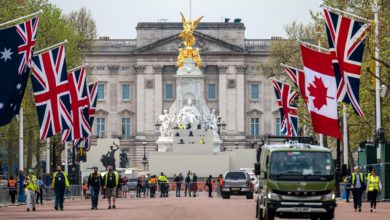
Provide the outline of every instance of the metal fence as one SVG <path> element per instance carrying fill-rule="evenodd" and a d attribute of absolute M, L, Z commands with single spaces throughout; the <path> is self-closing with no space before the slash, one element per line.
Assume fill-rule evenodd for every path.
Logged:
<path fill-rule="evenodd" d="M 65 198 L 66 199 L 74 200 L 75 198 L 80 197 L 81 199 L 82 193 L 82 189 L 80 185 L 70 185 L 70 187 L 66 189 Z M 5 205 L 7 205 L 11 203 L 11 198 L 9 194 L 8 188 L 0 188 L 0 206 Z M 51 201 L 55 199 L 55 193 L 53 189 L 47 188 L 43 190 L 43 200 L 46 201 Z M 16 196 L 16 200 L 17 200 L 19 191 Z"/>

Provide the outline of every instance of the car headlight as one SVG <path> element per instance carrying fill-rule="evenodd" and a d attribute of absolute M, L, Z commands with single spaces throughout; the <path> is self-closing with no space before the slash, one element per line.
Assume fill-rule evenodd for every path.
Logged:
<path fill-rule="evenodd" d="M 271 192 L 269 192 L 267 197 L 268 197 L 269 200 L 280 200 L 279 195 L 275 193 Z"/>
<path fill-rule="evenodd" d="M 323 199 L 327 201 L 334 200 L 335 200 L 335 193 L 333 192 L 330 193 L 323 196 Z"/>

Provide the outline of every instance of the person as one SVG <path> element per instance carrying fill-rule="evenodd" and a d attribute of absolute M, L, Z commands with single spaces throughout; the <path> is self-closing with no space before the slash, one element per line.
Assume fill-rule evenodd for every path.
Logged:
<path fill-rule="evenodd" d="M 15 204 L 15 199 L 17 191 L 16 190 L 16 182 L 13 177 L 14 176 L 10 176 L 10 178 L 9 178 L 7 186 L 8 186 L 9 194 L 11 198 L 11 203 L 14 204 Z"/>
<path fill-rule="evenodd" d="M 94 172 L 89 175 L 88 179 L 87 186 L 91 194 L 91 209 L 93 210 L 97 210 L 98 208 L 99 191 L 103 186 L 103 180 L 100 173 L 98 171 L 98 167 L 94 166 L 94 168 L 93 166 Z"/>
<path fill-rule="evenodd" d="M 150 187 L 149 182 L 149 178 L 150 180 L 149 173 L 146 177 L 144 176 L 143 182 L 144 180 L 143 187 L 144 197 L 148 197 L 149 195 Z"/>
<path fill-rule="evenodd" d="M 86 200 L 87 198 L 88 184 L 87 182 L 83 182 L 82 188 L 83 192 L 83 195 Z"/>
<path fill-rule="evenodd" d="M 158 178 L 158 180 L 160 184 L 160 193 L 161 191 L 160 197 L 168 197 L 168 180 L 166 176 L 165 176 L 163 172 L 161 172 L 161 174 Z"/>
<path fill-rule="evenodd" d="M 36 176 L 32 174 L 34 173 L 33 169 L 29 169 L 28 174 L 24 181 L 25 190 L 26 198 L 27 212 L 29 212 L 32 204 L 32 211 L 36 211 L 35 202 L 36 202 L 35 197 L 35 193 L 38 189 Z"/>
<path fill-rule="evenodd" d="M 143 189 L 142 181 L 142 177 L 140 175 L 137 179 L 137 192 L 136 197 L 138 198 L 142 197 L 140 195 Z"/>
<path fill-rule="evenodd" d="M 346 196 L 346 202 L 349 203 L 349 200 L 351 188 L 351 176 L 346 175 L 343 179 L 344 184 L 345 188 Z"/>
<path fill-rule="evenodd" d="M 179 174 L 176 179 L 175 181 L 176 183 L 176 197 L 181 197 L 181 187 L 183 179 L 182 173 L 179 173 Z"/>
<path fill-rule="evenodd" d="M 208 194 L 209 198 L 212 198 L 212 190 L 213 186 L 212 179 L 212 175 L 208 175 L 210 176 L 206 179 L 206 183 L 205 184 L 208 188 Z"/>
<path fill-rule="evenodd" d="M 197 173 L 193 173 L 193 175 L 191 185 L 191 189 L 193 193 L 193 197 L 196 197 L 197 190 L 198 188 L 197 184 L 198 178 L 196 174 Z"/>
<path fill-rule="evenodd" d="M 55 193 L 55 204 L 54 208 L 58 211 L 59 207 L 62 212 L 64 209 L 64 201 L 65 189 L 69 187 L 69 183 L 67 175 L 64 171 L 63 173 L 61 166 L 57 166 L 56 172 L 53 174 L 52 185 L 51 187 L 54 189 Z"/>
<path fill-rule="evenodd" d="M 356 213 L 357 209 L 360 213 L 361 211 L 362 202 L 361 200 L 363 191 L 364 191 L 365 186 L 365 182 L 363 173 L 360 172 L 360 167 L 356 166 L 354 169 L 355 172 L 353 173 L 351 178 L 352 180 L 351 189 L 352 189 L 354 204 L 354 209 Z"/>
<path fill-rule="evenodd" d="M 187 195 L 187 191 L 189 195 L 189 197 L 191 197 L 190 188 L 191 179 L 190 172 L 188 172 L 185 178 L 185 198 Z"/>
<path fill-rule="evenodd" d="M 150 196 L 151 198 L 155 197 L 156 188 L 158 181 L 155 175 L 152 175 L 150 179 L 149 178 L 150 190 Z"/>
<path fill-rule="evenodd" d="M 110 165 L 106 168 L 108 168 L 108 172 L 104 175 L 104 187 L 106 194 L 106 196 L 108 200 L 108 205 L 109 203 L 108 209 L 112 209 L 110 208 L 116 209 L 115 203 L 116 201 L 116 189 L 118 185 L 119 181 L 119 177 L 117 172 L 113 170 L 113 166 Z M 112 203 L 113 205 L 111 207 L 111 197 L 112 199 Z"/>
<path fill-rule="evenodd" d="M 36 202 L 38 205 L 40 200 L 40 204 L 43 205 L 43 190 L 45 187 L 45 186 L 41 177 L 42 176 L 39 176 L 37 182 L 38 188 L 36 200 Z"/>
<path fill-rule="evenodd" d="M 217 189 L 218 188 L 217 192 L 219 197 L 221 196 L 222 188 L 222 187 L 224 183 L 223 177 L 221 173 L 218 178 L 218 185 Z"/>
<path fill-rule="evenodd" d="M 128 180 L 127 176 L 124 176 L 122 179 L 121 183 L 122 195 L 124 198 L 127 198 L 128 187 L 127 184 Z"/>
<path fill-rule="evenodd" d="M 374 169 L 373 167 L 371 170 L 371 175 L 370 175 L 368 180 L 367 181 L 368 190 L 368 194 L 370 194 L 370 208 L 371 206 L 370 212 L 376 212 L 376 203 L 378 192 L 380 192 L 382 189 L 382 185 L 379 176 L 377 176 L 375 167 Z"/>

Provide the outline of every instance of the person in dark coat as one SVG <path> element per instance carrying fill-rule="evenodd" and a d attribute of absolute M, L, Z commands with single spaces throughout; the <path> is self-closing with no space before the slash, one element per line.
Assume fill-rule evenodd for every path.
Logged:
<path fill-rule="evenodd" d="M 10 178 L 9 178 L 7 186 L 8 186 L 9 194 L 11 198 L 11 203 L 14 204 L 15 204 L 15 199 L 17 191 L 16 190 L 16 186 L 17 186 L 16 182 L 13 177 L 14 176 L 10 176 Z"/>
<path fill-rule="evenodd" d="M 212 179 L 212 175 L 208 175 L 210 176 L 206 179 L 206 183 L 205 184 L 208 188 L 208 192 L 209 198 L 212 198 L 212 187 L 213 189 L 212 185 L 213 187 Z"/>
<path fill-rule="evenodd" d="M 94 172 L 89 175 L 87 184 L 91 194 L 91 201 L 92 205 L 91 209 L 93 210 L 97 210 L 98 208 L 98 202 L 100 189 L 103 187 L 103 180 L 100 173 L 98 172 L 98 168 L 95 166 L 94 168 L 93 166 Z"/>

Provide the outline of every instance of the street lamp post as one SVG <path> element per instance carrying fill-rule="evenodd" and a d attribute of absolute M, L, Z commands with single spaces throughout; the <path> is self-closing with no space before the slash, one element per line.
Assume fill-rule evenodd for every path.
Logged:
<path fill-rule="evenodd" d="M 141 162 L 143 165 L 144 172 L 145 171 L 147 171 L 148 159 L 147 161 L 146 154 L 146 144 L 148 143 L 144 142 L 141 144 L 143 144 L 144 150 L 144 154 L 143 158 Z"/>

